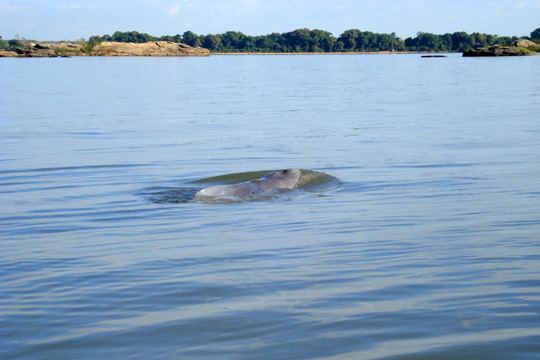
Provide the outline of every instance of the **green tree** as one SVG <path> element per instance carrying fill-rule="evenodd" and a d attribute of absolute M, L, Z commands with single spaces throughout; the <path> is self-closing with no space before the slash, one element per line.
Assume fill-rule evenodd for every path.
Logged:
<path fill-rule="evenodd" d="M 182 43 L 183 41 L 182 35 L 178 34 L 177 34 L 173 36 L 173 42 L 178 43 Z"/>
<path fill-rule="evenodd" d="M 532 31 L 530 35 L 531 39 L 535 40 L 540 41 L 540 28 L 538 28 L 533 31 Z"/>
<path fill-rule="evenodd" d="M 486 37 L 486 41 L 488 46 L 494 45 L 496 41 L 496 37 L 492 35 L 489 35 L 489 33 Z"/>
<path fill-rule="evenodd" d="M 273 33 L 271 34 L 266 36 L 272 43 L 272 47 L 270 50 L 274 52 L 285 52 L 287 51 L 287 47 L 285 44 L 285 40 L 281 33 Z"/>
<path fill-rule="evenodd" d="M 394 40 L 392 36 L 388 34 L 376 34 L 376 33 L 372 35 L 372 38 L 373 50 L 370 51 L 390 51 L 394 49 Z"/>
<path fill-rule="evenodd" d="M 444 51 L 443 43 L 440 36 L 435 34 L 422 32 L 418 32 L 417 35 L 417 42 L 416 46 L 418 51 Z"/>
<path fill-rule="evenodd" d="M 167 35 L 165 36 L 163 36 L 159 37 L 159 41 L 164 41 L 175 42 L 175 40 L 173 36 Z"/>
<path fill-rule="evenodd" d="M 23 45 L 25 44 L 21 41 L 17 39 L 10 39 L 9 41 L 8 39 L 8 44 L 7 49 L 12 50 L 25 46 Z"/>
<path fill-rule="evenodd" d="M 345 46 L 344 42 L 338 39 L 334 44 L 333 49 L 334 52 L 344 52 L 345 50 Z"/>
<path fill-rule="evenodd" d="M 88 43 L 95 44 L 93 45 L 98 45 L 105 41 L 102 37 L 98 36 L 90 36 Z M 105 37 L 109 36 L 107 35 L 103 36 Z"/>
<path fill-rule="evenodd" d="M 341 34 L 338 38 L 334 40 L 334 51 L 350 51 L 365 52 L 388 51 L 397 50 L 402 51 L 406 49 L 405 44 L 401 39 L 397 37 L 395 33 L 387 34 L 374 33 L 369 31 L 365 31 L 363 32 L 357 29 L 350 29 Z"/>
<path fill-rule="evenodd" d="M 273 51 L 274 43 L 270 37 L 266 36 L 259 36 L 255 38 L 255 45 L 260 51 L 269 52 Z"/>
<path fill-rule="evenodd" d="M 243 50 L 244 42 L 244 38 L 247 36 L 242 33 L 234 31 L 229 31 L 221 35 L 221 43 L 224 51 L 232 51 L 234 52 Z"/>
<path fill-rule="evenodd" d="M 220 35 L 213 35 L 209 34 L 204 37 L 204 38 L 202 42 L 202 47 L 203 47 L 212 51 L 215 51 L 219 49 L 221 45 L 221 40 Z"/>
<path fill-rule="evenodd" d="M 488 36 L 487 34 L 483 34 L 476 32 L 477 33 L 473 33 L 470 35 L 473 40 L 473 42 L 474 46 L 479 47 L 483 47 L 491 45 L 488 41 Z"/>
<path fill-rule="evenodd" d="M 182 37 L 183 43 L 193 47 L 201 46 L 202 42 L 200 38 L 196 34 L 191 31 L 187 31 L 183 33 Z"/>
<path fill-rule="evenodd" d="M 111 36 L 111 41 L 120 42 L 129 42 L 129 37 L 128 33 L 117 31 Z"/>
<path fill-rule="evenodd" d="M 343 33 L 337 38 L 337 42 L 339 42 L 343 43 L 343 46 L 341 51 L 355 51 L 357 48 L 357 40 L 361 32 L 357 29 L 349 29 L 351 30 L 347 30 Z"/>
<path fill-rule="evenodd" d="M 461 52 L 473 48 L 474 42 L 473 38 L 468 34 L 465 32 L 454 32 L 452 35 L 452 50 L 455 51 Z"/>
<path fill-rule="evenodd" d="M 283 35 L 287 46 L 291 52 L 309 52 L 315 43 L 311 36 L 311 31 L 305 28 L 303 29 L 298 29 L 291 32 L 285 33 Z"/>
<path fill-rule="evenodd" d="M 140 33 L 136 31 L 124 32 L 117 31 L 111 36 L 111 41 L 121 42 L 140 43 L 144 43 L 157 40 L 156 38 L 148 34 L 144 33 Z"/>
<path fill-rule="evenodd" d="M 332 51 L 333 46 L 335 39 L 330 32 L 325 31 L 316 29 L 310 32 L 310 36 L 313 41 L 313 51 L 319 50 L 316 52 L 328 52 Z"/>
<path fill-rule="evenodd" d="M 441 40 L 443 48 L 444 46 L 445 51 L 452 51 L 453 42 L 452 41 L 452 35 L 448 33 L 441 35 Z"/>

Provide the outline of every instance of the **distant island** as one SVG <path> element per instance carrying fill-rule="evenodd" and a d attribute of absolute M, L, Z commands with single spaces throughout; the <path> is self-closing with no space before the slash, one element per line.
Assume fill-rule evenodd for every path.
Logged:
<path fill-rule="evenodd" d="M 394 33 L 388 34 L 375 33 L 356 29 L 347 30 L 337 37 L 326 31 L 321 30 L 299 29 L 290 32 L 256 36 L 251 36 L 235 31 L 229 31 L 222 34 L 198 35 L 190 31 L 172 36 L 168 35 L 158 37 L 136 31 L 126 32 L 117 31 L 113 35 L 91 36 L 88 40 L 82 39 L 72 42 L 56 42 L 58 43 L 78 45 L 79 55 L 105 55 L 101 50 L 110 43 L 125 43 L 140 44 L 162 42 L 169 44 L 183 44 L 195 49 L 206 49 L 210 53 L 352 53 L 375 52 L 463 52 L 472 50 L 476 48 L 505 47 L 511 46 L 512 42 L 522 39 L 529 40 L 531 45 L 526 50 L 536 52 L 540 52 L 540 28 L 531 32 L 530 36 L 519 37 L 515 36 L 510 37 L 476 33 L 457 32 L 440 35 L 424 32 L 418 32 L 416 37 L 403 40 Z M 53 42 L 42 42 L 24 39 L 13 39 L 5 41 L 0 37 L 0 51 L 9 52 L 39 43 L 53 45 Z M 175 56 L 170 54 L 160 56 Z"/>

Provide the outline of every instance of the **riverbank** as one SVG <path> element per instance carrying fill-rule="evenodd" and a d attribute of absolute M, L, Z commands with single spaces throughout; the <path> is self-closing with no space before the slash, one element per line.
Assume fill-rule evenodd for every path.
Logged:
<path fill-rule="evenodd" d="M 431 52 L 399 51 L 380 51 L 376 52 L 289 52 L 285 53 L 279 52 L 212 52 L 211 55 L 363 55 L 386 54 L 423 54 L 446 53 L 451 53 L 449 52 Z"/>
<path fill-rule="evenodd" d="M 43 45 L 38 43 L 32 47 L 21 48 L 19 52 L 11 51 L 0 51 L 0 57 L 59 57 L 82 56 L 195 56 L 226 55 L 268 55 L 369 55 L 386 54 L 390 55 L 399 54 L 447 54 L 452 52 L 385 51 L 371 52 L 270 52 L 210 52 L 203 48 L 193 48 L 183 44 L 183 51 L 179 51 L 175 49 L 167 52 L 162 49 L 149 49 L 143 50 L 141 46 L 136 46 L 148 44 L 116 43 L 103 43 L 89 52 L 85 51 L 81 45 L 68 43 L 64 44 Z M 195 49 L 189 52 L 188 48 Z"/>
<path fill-rule="evenodd" d="M 192 47 L 185 44 L 166 41 L 155 41 L 144 43 L 104 42 L 100 44 L 78 44 L 72 43 L 44 44 L 40 43 L 27 45 L 12 51 L 0 51 L 0 57 L 60 57 L 83 56 L 146 56 L 169 57 L 223 55 L 364 55 L 385 54 L 389 55 L 398 54 L 414 54 L 423 55 L 456 53 L 448 51 L 408 51 L 346 52 L 211 52 L 207 49 L 199 47 Z M 534 52 L 525 48 L 513 46 L 503 47 L 496 46 L 487 48 L 481 48 L 465 51 L 463 56 L 501 56 L 534 55 Z"/>

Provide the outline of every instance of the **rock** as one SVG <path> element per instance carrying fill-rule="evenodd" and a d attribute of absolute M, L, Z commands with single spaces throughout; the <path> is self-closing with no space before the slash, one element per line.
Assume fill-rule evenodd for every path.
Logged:
<path fill-rule="evenodd" d="M 10 51 L 0 50 L 0 57 L 16 57 L 19 55 L 14 51 Z"/>
<path fill-rule="evenodd" d="M 513 41 L 511 44 L 511 46 L 518 47 L 526 48 L 533 47 L 538 47 L 538 44 L 526 39 L 520 39 Z"/>
<path fill-rule="evenodd" d="M 514 46 L 526 49 L 537 53 L 540 52 L 540 44 L 537 44 L 529 40 L 525 39 L 519 39 L 512 42 L 511 45 Z"/>
<path fill-rule="evenodd" d="M 22 48 L 16 49 L 17 55 L 21 57 L 51 57 L 64 56 L 62 57 L 91 55 L 100 56 L 210 56 L 209 50 L 199 47 L 192 47 L 184 44 L 165 41 L 155 41 L 146 43 L 132 43 L 104 42 L 91 48 L 82 45 L 69 43 L 53 44 L 43 44 L 27 45 Z"/>
<path fill-rule="evenodd" d="M 52 44 L 41 44 L 40 43 L 33 45 L 27 45 L 21 48 L 16 49 L 18 56 L 23 57 L 56 57 L 60 56 L 65 57 L 71 56 L 82 55 L 82 46 L 80 45 L 68 43 Z"/>
<path fill-rule="evenodd" d="M 493 45 L 489 47 L 482 47 L 471 50 L 464 51 L 463 54 L 464 57 L 473 57 L 496 56 L 522 56 L 535 54 L 528 51 L 514 47 Z"/>
<path fill-rule="evenodd" d="M 96 55 L 107 56 L 210 56 L 210 50 L 199 47 L 192 47 L 185 44 L 166 41 L 152 41 L 154 42 L 140 43 L 104 42 L 99 45 L 97 45 L 94 51 Z"/>

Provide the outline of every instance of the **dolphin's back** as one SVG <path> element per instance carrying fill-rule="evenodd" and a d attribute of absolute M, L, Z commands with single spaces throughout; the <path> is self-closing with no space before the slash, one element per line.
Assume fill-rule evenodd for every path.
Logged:
<path fill-rule="evenodd" d="M 196 193 L 195 197 L 208 197 L 231 196 L 236 196 L 234 197 L 245 196 L 257 192 L 259 187 L 248 183 L 238 183 L 240 184 L 224 185 L 219 185 L 213 186 L 203 189 Z"/>
<path fill-rule="evenodd" d="M 262 192 L 269 189 L 275 189 L 279 188 L 284 189 L 294 189 L 301 177 L 301 171 L 297 169 L 288 169 L 278 172 L 273 172 L 259 179 L 237 184 L 225 185 L 219 185 L 213 186 L 203 189 L 196 193 L 195 197 L 225 197 L 230 196 L 239 197 Z"/>

